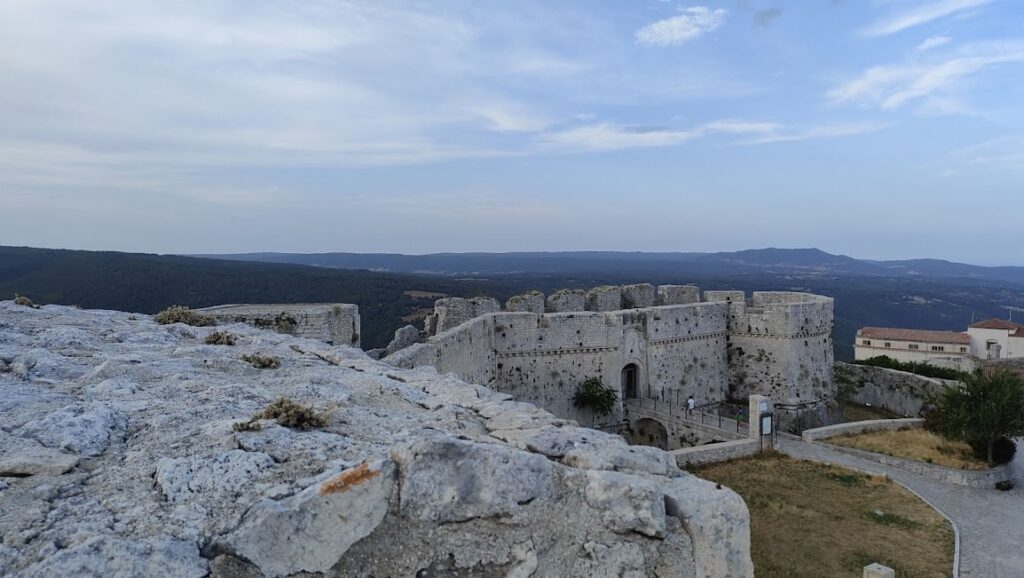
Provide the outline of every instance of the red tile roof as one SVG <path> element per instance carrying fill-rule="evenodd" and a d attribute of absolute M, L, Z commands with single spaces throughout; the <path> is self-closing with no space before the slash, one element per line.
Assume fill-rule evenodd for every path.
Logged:
<path fill-rule="evenodd" d="M 858 332 L 858 338 L 877 339 L 899 341 L 908 341 L 965 345 L 970 345 L 970 338 L 969 334 L 949 331 L 943 331 L 908 329 L 873 327 L 863 327 Z"/>
<path fill-rule="evenodd" d="M 989 329 L 993 329 L 1013 331 L 1017 330 L 1024 329 L 1024 324 L 1017 323 L 999 319 L 991 319 L 979 322 L 970 325 L 969 328 Z"/>

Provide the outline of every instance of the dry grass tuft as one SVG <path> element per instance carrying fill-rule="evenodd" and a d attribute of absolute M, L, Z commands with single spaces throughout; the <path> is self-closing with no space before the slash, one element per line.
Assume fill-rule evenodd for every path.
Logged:
<path fill-rule="evenodd" d="M 34 304 L 32 300 L 27 297 L 21 295 L 15 294 L 14 302 L 16 305 L 23 306 L 39 310 L 40 306 Z"/>
<path fill-rule="evenodd" d="M 275 357 L 255 353 L 242 356 L 243 360 L 249 363 L 254 367 L 260 369 L 275 369 L 280 367 L 281 363 L 279 359 Z"/>
<path fill-rule="evenodd" d="M 264 419 L 274 419 L 282 426 L 305 431 L 308 430 L 326 427 L 328 421 L 326 415 L 315 411 L 312 407 L 305 406 L 286 398 L 279 398 L 263 410 L 255 414 L 246 422 L 238 422 L 233 425 L 234 431 L 258 431 L 260 427 L 258 421 Z"/>
<path fill-rule="evenodd" d="M 892 431 L 883 431 L 829 438 L 828 443 L 896 457 L 920 461 L 957 469 L 985 469 L 989 466 L 984 461 L 975 457 L 971 447 L 963 442 L 948 440 L 936 434 L 920 428 L 912 428 Z"/>
<path fill-rule="evenodd" d="M 221 345 L 232 346 L 236 344 L 236 338 L 232 333 L 220 331 L 216 331 L 211 333 L 206 337 L 205 342 L 206 344 L 215 345 Z"/>
<path fill-rule="evenodd" d="M 212 318 L 199 314 L 184 306 L 176 305 L 168 308 L 154 315 L 154 320 L 160 324 L 165 324 L 181 323 L 192 326 L 211 326 L 215 323 Z"/>
<path fill-rule="evenodd" d="M 793 459 L 776 453 L 767 453 L 756 457 L 705 466 L 696 470 L 697 475 L 731 488 L 744 498 L 750 511 L 752 554 L 757 577 L 783 577 L 860 576 L 863 566 L 876 562 L 894 568 L 898 576 L 947 576 L 951 573 L 953 554 L 953 531 L 943 517 L 903 488 L 881 477 L 870 476 L 842 468 Z"/>

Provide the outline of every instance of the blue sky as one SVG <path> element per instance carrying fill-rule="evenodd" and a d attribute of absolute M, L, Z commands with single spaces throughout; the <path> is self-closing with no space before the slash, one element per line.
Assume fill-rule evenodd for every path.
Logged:
<path fill-rule="evenodd" d="M 1017 0 L 861 0 L 680 2 L 470 1 L 409 2 L 324 0 L 103 0 L 4 0 L 0 13 L 0 244 L 164 252 L 312 251 L 407 252 L 601 249 L 694 251 L 813 246 L 866 258 L 938 257 L 984 264 L 1024 264 L 1020 243 L 1024 206 L 1024 9 Z"/>

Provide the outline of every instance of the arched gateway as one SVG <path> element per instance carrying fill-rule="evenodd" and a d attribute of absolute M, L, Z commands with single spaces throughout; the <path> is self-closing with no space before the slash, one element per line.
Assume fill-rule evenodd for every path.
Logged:
<path fill-rule="evenodd" d="M 630 363 L 623 368 L 621 374 L 621 391 L 623 399 L 627 400 L 632 399 L 637 399 L 639 396 L 639 367 L 634 363 Z"/>

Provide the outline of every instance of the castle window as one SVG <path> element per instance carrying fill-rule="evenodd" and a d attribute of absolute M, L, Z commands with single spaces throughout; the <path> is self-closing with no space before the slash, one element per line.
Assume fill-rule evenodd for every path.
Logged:
<path fill-rule="evenodd" d="M 933 345 L 932 347 L 931 345 L 931 351 L 936 352 L 944 352 L 946 347 L 942 346 Z"/>
<path fill-rule="evenodd" d="M 891 347 L 891 342 L 884 342 L 884 347 L 889 348 Z"/>
<path fill-rule="evenodd" d="M 919 348 L 919 344 L 909 344 L 908 347 L 908 349 L 914 350 L 918 350 Z"/>
<path fill-rule="evenodd" d="M 965 347 L 960 347 L 960 352 L 963 353 L 967 351 L 967 348 Z"/>
<path fill-rule="evenodd" d="M 871 341 L 869 340 L 864 340 L 863 339 L 862 344 L 866 346 L 870 346 L 871 345 Z"/>

